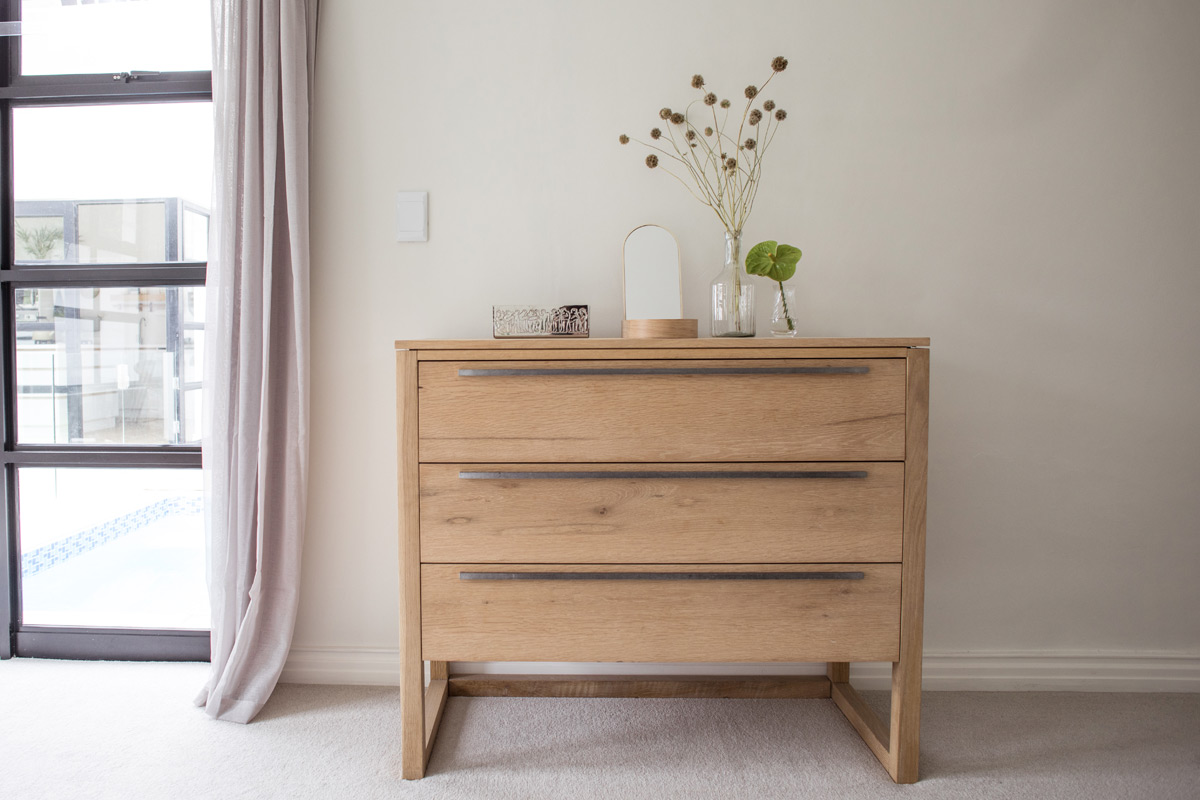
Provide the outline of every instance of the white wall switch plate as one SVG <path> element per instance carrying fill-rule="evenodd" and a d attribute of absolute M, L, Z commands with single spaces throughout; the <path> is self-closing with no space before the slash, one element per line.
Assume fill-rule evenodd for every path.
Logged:
<path fill-rule="evenodd" d="M 428 241 L 428 192 L 398 192 L 396 204 L 396 219 L 397 233 L 396 240 L 402 242 L 423 242 Z"/>

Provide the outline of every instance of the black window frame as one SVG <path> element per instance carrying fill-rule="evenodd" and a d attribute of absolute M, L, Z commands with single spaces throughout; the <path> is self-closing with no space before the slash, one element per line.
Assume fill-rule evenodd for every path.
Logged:
<path fill-rule="evenodd" d="M 208 661 L 210 632 L 191 630 L 104 628 L 27 625 L 20 620 L 20 562 L 18 536 L 17 471 L 20 467 L 104 467 L 200 469 L 201 448 L 187 445 L 146 446 L 18 444 L 16 438 L 16 315 L 14 291 L 18 288 L 204 286 L 208 264 L 184 261 L 130 264 L 16 264 L 13 135 L 13 109 L 22 107 L 69 106 L 212 101 L 212 84 L 210 71 L 140 73 L 130 64 L 130 72 L 81 75 L 21 75 L 20 70 L 20 36 L 0 36 L 0 370 L 3 376 L 0 407 L 3 443 L 0 453 L 0 619 L 7 632 L 0 639 L 0 660 L 16 656 L 87 659 Z M 0 22 L 20 22 L 20 0 L 0 0 Z"/>

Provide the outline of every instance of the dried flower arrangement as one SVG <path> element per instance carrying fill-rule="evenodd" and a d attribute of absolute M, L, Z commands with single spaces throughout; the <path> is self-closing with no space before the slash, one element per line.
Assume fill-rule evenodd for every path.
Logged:
<path fill-rule="evenodd" d="M 780 55 L 771 61 L 771 73 L 761 86 L 750 85 L 745 88 L 746 105 L 739 119 L 735 117 L 737 129 L 733 135 L 730 117 L 731 102 L 706 89 L 705 79 L 699 74 L 693 75 L 690 85 L 702 94 L 680 112 L 664 106 L 658 116 L 667 124 L 650 130 L 650 143 L 622 134 L 618 139 L 623 145 L 633 141 L 656 151 L 646 156 L 645 163 L 650 168 L 661 168 L 681 183 L 698 200 L 714 210 L 728 233 L 739 235 L 753 207 L 761 177 L 762 161 L 780 125 L 787 117 L 787 112 L 768 99 L 755 108 L 755 102 L 774 76 L 787 68 L 788 60 Z M 692 120 L 693 107 L 699 104 L 703 121 L 698 125 Z M 725 112 L 719 119 L 718 108 Z"/>

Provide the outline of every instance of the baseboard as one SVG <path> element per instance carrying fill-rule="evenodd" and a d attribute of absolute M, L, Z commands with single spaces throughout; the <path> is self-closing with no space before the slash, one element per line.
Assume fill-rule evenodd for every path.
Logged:
<path fill-rule="evenodd" d="M 399 685 L 399 652 L 397 648 L 293 647 L 285 664 L 279 680 L 284 683 L 352 685 Z"/>
<path fill-rule="evenodd" d="M 930 691 L 1085 691 L 1108 692 L 1200 692 L 1200 654 L 1158 652 L 1056 653 L 926 653 L 923 664 L 923 689 Z M 287 683 L 362 685 L 397 685 L 399 680 L 398 650 L 385 648 L 293 647 L 280 679 Z M 552 664 L 523 662 L 519 663 L 467 663 L 451 665 L 453 671 L 504 673 L 630 674 L 715 675 L 743 674 L 766 675 L 822 673 L 824 665 L 808 664 L 739 665 L 679 664 Z M 851 679 L 862 690 L 890 688 L 890 664 L 852 664 Z"/>

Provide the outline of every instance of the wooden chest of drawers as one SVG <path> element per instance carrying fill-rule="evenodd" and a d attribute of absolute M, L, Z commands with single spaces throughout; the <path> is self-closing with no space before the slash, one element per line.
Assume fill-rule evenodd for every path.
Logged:
<path fill-rule="evenodd" d="M 897 782 L 916 781 L 920 692 L 928 371 L 928 340 L 593 340 L 397 342 L 402 639 L 403 775 L 422 777 L 447 694 L 832 697 Z M 827 677 L 769 679 L 721 680 L 450 676 L 450 661 L 653 662 L 827 662 Z M 887 725 L 874 717 L 848 682 L 848 664 L 859 660 L 893 663 L 892 713 Z"/>

